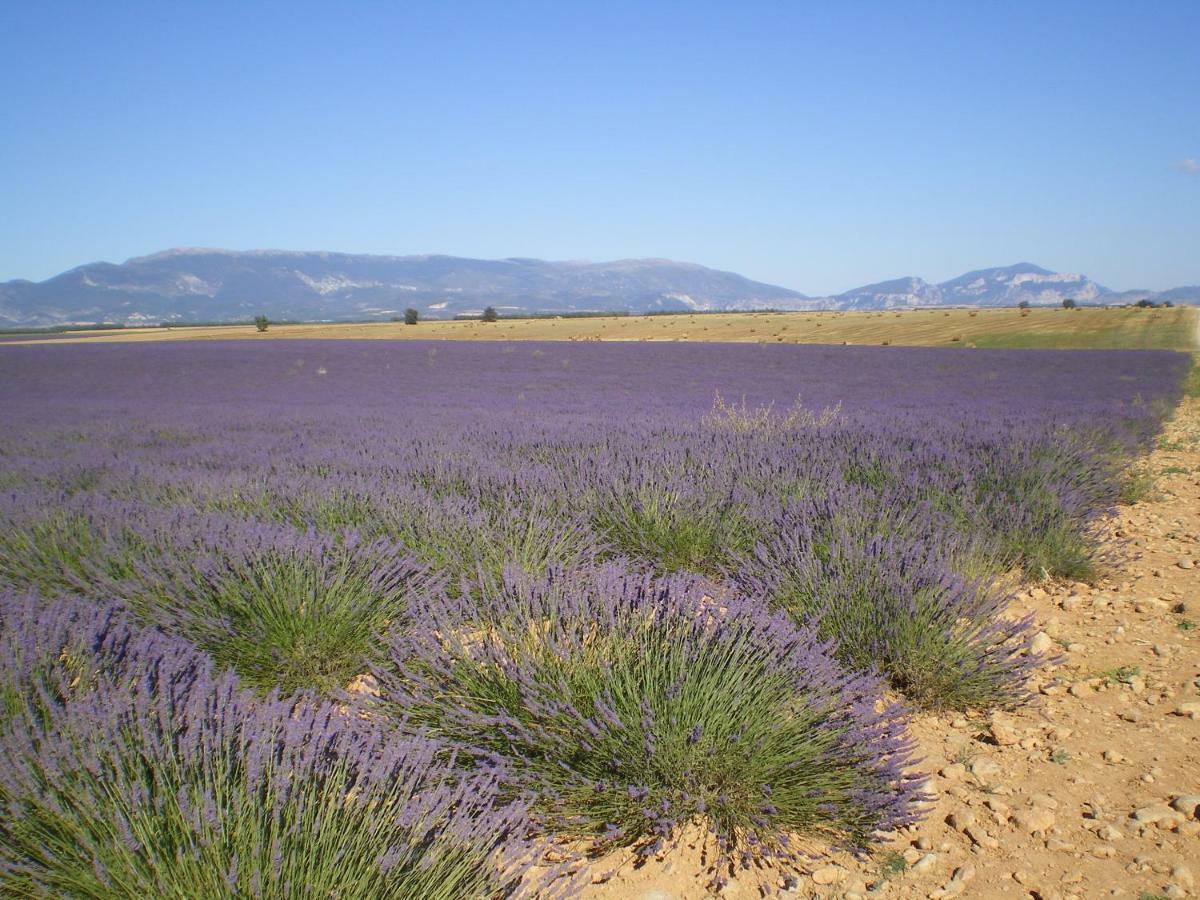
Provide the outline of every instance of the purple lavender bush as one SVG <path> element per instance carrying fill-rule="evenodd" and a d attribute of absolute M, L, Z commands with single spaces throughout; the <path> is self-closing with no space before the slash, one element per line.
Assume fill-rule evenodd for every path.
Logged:
<path fill-rule="evenodd" d="M 928 708 L 985 708 L 1011 705 L 1024 697 L 1024 681 L 1040 658 L 1031 653 L 1029 620 L 1003 617 L 1008 596 L 985 579 L 963 577 L 955 571 L 953 548 L 931 546 L 925 535 L 937 532 L 937 517 L 920 507 L 880 512 L 871 496 L 845 489 L 821 500 L 794 504 L 775 522 L 774 536 L 759 545 L 753 558 L 745 561 L 732 578 L 743 591 L 785 611 L 798 621 L 812 623 L 821 635 L 834 643 L 837 657 L 857 670 L 878 670 L 913 704 Z"/>
<path fill-rule="evenodd" d="M 1125 484 L 1123 471 L 1129 459 L 1111 446 L 1111 441 L 1089 429 L 1078 433 L 1059 434 L 1054 441 L 993 441 L 986 447 L 972 447 L 972 453 L 979 463 L 968 487 L 951 498 L 946 508 L 961 520 L 983 523 L 983 528 L 976 527 L 998 570 L 1019 569 L 1031 580 L 1051 578 L 1091 582 L 1099 575 L 1097 560 L 1098 544 L 1091 525 L 1117 502 Z M 970 529 L 960 526 L 957 530 L 965 534 Z"/>
<path fill-rule="evenodd" d="M 190 554 L 163 552 L 138 565 L 134 573 L 115 585 L 127 606 L 144 619 L 188 639 L 210 654 L 219 666 L 235 669 L 244 683 L 265 692 L 276 688 L 285 694 L 306 690 L 332 697 L 385 656 L 382 634 L 406 621 L 408 597 L 427 583 L 427 571 L 401 548 L 385 540 L 360 543 L 353 532 L 334 537 L 275 529 L 238 527 L 209 549 L 195 547 Z"/>
<path fill-rule="evenodd" d="M 6 812 L 0 823 L 0 893 L 13 896 L 226 898 L 230 896 L 340 898 L 491 898 L 519 890 L 531 854 L 524 804 L 499 800 L 501 775 L 482 768 L 464 776 L 439 744 L 421 737 L 393 737 L 327 703 L 273 694 L 264 699 L 241 688 L 235 675 L 217 675 L 208 657 L 156 630 L 140 631 L 115 609 L 78 601 L 55 601 L 0 595 L 0 719 L 0 792 Z"/>
<path fill-rule="evenodd" d="M 404 546 L 417 560 L 442 574 L 455 590 L 464 581 L 473 582 L 482 574 L 497 578 L 508 565 L 539 573 L 554 565 L 572 565 L 594 558 L 602 544 L 581 514 L 528 491 L 497 485 L 490 491 L 452 473 L 422 478 L 423 484 L 403 487 L 390 486 L 385 494 L 374 484 L 345 493 L 312 483 L 289 489 L 277 485 L 247 493 L 235 492 L 205 497 L 205 508 L 332 534 L 352 528 L 367 538 L 385 538 Z"/>
<path fill-rule="evenodd" d="M 598 849 L 619 845 L 653 853 L 690 821 L 706 822 L 718 839 L 725 864 L 748 864 L 756 857 L 790 858 L 793 833 L 817 835 L 853 846 L 912 820 L 919 784 L 905 769 L 912 762 L 902 709 L 884 702 L 878 680 L 842 668 L 810 631 L 756 603 L 736 598 L 713 599 L 696 578 L 631 576 L 612 565 L 537 578 L 513 574 L 469 602 L 442 594 L 423 601 L 416 625 L 393 640 L 393 665 L 379 670 L 382 708 L 486 759 L 505 760 L 534 805 L 535 817 L 551 832 L 587 839 Z"/>
<path fill-rule="evenodd" d="M 1088 578 L 1096 570 L 1094 520 L 1117 499 L 1123 461 L 1151 441 L 1189 366 L 1186 356 L 1166 352 L 1008 351 L 786 346 L 378 343 L 315 342 L 251 345 L 234 343 L 0 348 L 0 485 L 0 583 L 122 599 L 147 619 L 188 633 L 216 653 L 248 603 L 251 616 L 277 608 L 259 575 L 323 553 L 304 549 L 304 541 L 339 543 L 348 531 L 360 535 L 353 558 L 377 541 L 457 592 L 512 567 L 534 574 L 616 558 L 635 570 L 700 573 L 724 584 L 773 579 L 754 548 L 764 548 L 817 584 L 817 597 L 849 592 L 865 603 L 863 647 L 899 647 L 894 636 L 918 621 L 943 622 L 966 609 L 968 632 L 1003 609 L 971 599 L 977 579 L 1020 568 L 1029 577 Z M 779 526 L 796 506 L 819 518 L 796 528 L 826 529 L 821 508 L 852 494 L 857 513 L 834 518 L 840 545 L 869 547 L 893 539 L 904 552 L 848 554 L 835 569 L 787 549 Z M 325 559 L 312 569 L 270 578 L 290 601 L 341 576 Z M 248 555 L 242 543 L 259 529 L 299 535 L 266 562 Z M 969 657 L 983 651 L 987 677 L 1002 682 L 1020 677 L 971 631 Z M 919 586 L 889 591 L 897 554 L 921 558 Z M 323 662 L 307 685 L 325 689 L 365 657 L 357 651 L 331 675 Z M 386 615 L 358 616 L 373 629 L 404 614 L 385 596 Z M 897 533 L 910 510 L 929 508 L 927 525 Z M 891 675 L 921 697 L 921 677 Z M 231 611 L 211 594 L 241 596 Z M 992 696 L 1010 698 L 1012 685 L 999 684 Z M 345 608 L 361 610 L 357 588 Z M 239 582 L 225 570 L 254 571 Z"/>
<path fill-rule="evenodd" d="M 115 596 L 144 623 L 159 625 L 208 651 L 219 666 L 234 668 L 246 684 L 265 692 L 277 688 L 286 694 L 308 689 L 331 697 L 383 656 L 382 634 L 405 619 L 407 596 L 430 580 L 428 570 L 398 546 L 386 540 L 362 541 L 354 531 L 326 535 L 222 515 L 160 510 L 88 498 L 70 501 L 48 515 L 10 518 L 0 540 L 0 573 L 9 585 L 90 596 Z"/>
<path fill-rule="evenodd" d="M 603 493 L 595 502 L 594 527 L 604 538 L 608 556 L 620 554 L 664 574 L 683 572 L 715 574 L 731 559 L 753 548 L 755 534 L 754 523 L 733 497 L 708 495 L 667 483 L 649 483 L 631 490 L 625 485 Z"/>

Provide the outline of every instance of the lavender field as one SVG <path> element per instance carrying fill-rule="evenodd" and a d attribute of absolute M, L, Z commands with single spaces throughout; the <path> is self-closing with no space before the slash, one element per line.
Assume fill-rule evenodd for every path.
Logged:
<path fill-rule="evenodd" d="M 810 839 L 856 848 L 916 817 L 922 775 L 906 733 L 908 717 L 921 709 L 987 710 L 1022 703 L 1024 677 L 1034 664 L 1028 623 L 1005 614 L 1014 578 L 1091 580 L 1103 564 L 1092 525 L 1129 490 L 1128 462 L 1151 444 L 1191 362 L 1185 354 L 1151 351 L 1002 351 L 800 346 L 298 341 L 294 342 L 0 347 L 0 894 L 55 897 L 477 897 L 570 894 L 586 857 L 622 846 L 653 854 L 691 823 L 703 823 L 714 839 L 713 887 L 760 858 L 788 866 Z"/>

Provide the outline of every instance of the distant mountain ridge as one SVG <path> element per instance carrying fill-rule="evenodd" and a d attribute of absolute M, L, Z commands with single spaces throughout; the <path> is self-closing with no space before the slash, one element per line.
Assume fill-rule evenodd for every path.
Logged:
<path fill-rule="evenodd" d="M 901 307 L 950 305 L 987 307 L 1014 306 L 1024 302 L 1034 305 L 1057 305 L 1067 298 L 1083 303 L 1103 302 L 1106 297 L 1118 297 L 1113 292 L 1083 275 L 1056 273 L 1029 263 L 1020 263 L 1010 266 L 976 270 L 938 284 L 931 284 L 919 278 L 906 278 L 856 289 L 830 298 L 838 303 L 840 308 L 869 309 L 887 309 Z M 1152 292 L 1138 292 L 1148 295 Z"/>
<path fill-rule="evenodd" d="M 517 258 L 484 260 L 448 256 L 385 256 L 322 252 L 177 248 L 115 264 L 101 262 L 84 265 L 41 282 L 18 280 L 0 283 L 0 328 L 105 322 L 143 324 L 197 321 L 245 321 L 260 313 L 275 319 L 319 321 L 390 318 L 413 306 L 426 318 L 476 314 L 489 305 L 509 314 L 621 311 L 631 312 L 772 309 L 887 309 L 946 305 L 997 306 L 1058 304 L 1068 297 L 1081 302 L 1133 302 L 1144 299 L 1200 304 L 1200 285 L 1161 292 L 1133 291 L 1115 293 L 1082 275 L 1055 273 L 1027 263 L 971 272 L 937 285 L 912 276 L 860 287 L 831 297 L 810 297 L 796 291 L 695 264 L 659 259 L 634 259 L 600 263 Z"/>

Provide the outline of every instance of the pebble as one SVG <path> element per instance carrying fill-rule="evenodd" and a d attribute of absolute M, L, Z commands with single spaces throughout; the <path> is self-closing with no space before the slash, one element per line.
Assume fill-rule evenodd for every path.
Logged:
<path fill-rule="evenodd" d="M 980 757 L 971 761 L 969 768 L 972 774 L 983 784 L 988 784 L 992 782 L 1001 775 L 1001 769 L 999 765 L 992 760 L 985 757 Z"/>
<path fill-rule="evenodd" d="M 1178 705 L 1175 710 L 1176 715 L 1188 717 L 1194 720 L 1200 719 L 1200 702 L 1185 702 Z"/>
<path fill-rule="evenodd" d="M 949 815 L 946 821 L 955 831 L 964 832 L 970 826 L 975 823 L 975 816 L 970 810 L 964 811 L 957 811 Z"/>
<path fill-rule="evenodd" d="M 991 836 L 976 823 L 965 828 L 964 832 L 969 839 L 975 844 L 989 850 L 993 850 L 999 848 L 999 842 Z"/>
<path fill-rule="evenodd" d="M 932 853 L 926 853 L 917 860 L 911 867 L 911 871 L 919 873 L 925 872 L 931 869 L 936 865 L 938 858 L 936 854 Z"/>
<path fill-rule="evenodd" d="M 1046 833 L 1055 823 L 1056 817 L 1050 810 L 1042 807 L 1033 807 L 1029 809 L 1017 811 L 1012 817 L 1013 822 L 1021 829 L 1029 834 Z"/>
<path fill-rule="evenodd" d="M 369 673 L 362 673 L 354 677 L 348 684 L 346 690 L 351 693 L 358 694 L 374 698 L 378 698 L 381 694 L 379 684 L 375 676 Z"/>
<path fill-rule="evenodd" d="M 818 868 L 811 873 L 811 878 L 814 883 L 821 885 L 828 885 L 837 883 L 842 878 L 843 870 L 836 866 L 824 866 Z"/>
<path fill-rule="evenodd" d="M 1181 569 L 1188 570 L 1194 569 L 1195 565 L 1191 559 L 1181 558 L 1176 563 L 1177 567 Z"/>
<path fill-rule="evenodd" d="M 1170 820 L 1177 815 L 1171 808 L 1164 804 L 1155 804 L 1153 805 L 1136 809 L 1132 815 L 1133 820 L 1141 824 L 1153 824 L 1163 820 Z"/>
<path fill-rule="evenodd" d="M 1107 824 L 1096 830 L 1097 835 L 1102 841 L 1113 842 L 1122 840 L 1124 836 L 1123 833 L 1111 825 Z"/>
<path fill-rule="evenodd" d="M 1084 681 L 1080 681 L 1072 684 L 1068 690 L 1071 695 L 1077 698 L 1083 698 L 1092 695 L 1092 688 Z"/>
<path fill-rule="evenodd" d="M 1185 794 L 1175 798 L 1171 805 L 1173 809 L 1190 817 L 1196 818 L 1200 818 L 1200 794 Z"/>
<path fill-rule="evenodd" d="M 1001 720 L 996 720 L 991 723 L 990 728 L 990 732 L 996 744 L 1000 746 L 1010 746 L 1019 742 L 1019 736 L 1014 727 L 1010 724 Z"/>
<path fill-rule="evenodd" d="M 932 892 L 927 896 L 932 900 L 948 900 L 959 896 L 965 891 L 966 887 L 965 883 L 951 881 L 939 889 Z"/>
<path fill-rule="evenodd" d="M 941 769 L 939 773 L 942 777 L 952 781 L 961 781 L 966 775 L 967 771 L 965 766 L 961 764 L 956 763 L 945 766 Z"/>
<path fill-rule="evenodd" d="M 1054 644 L 1052 639 L 1045 631 L 1040 631 L 1031 639 L 1030 649 L 1033 654 L 1040 655 L 1048 653 L 1053 648 Z"/>
<path fill-rule="evenodd" d="M 1189 890 L 1194 889 L 1195 883 L 1195 879 L 1193 874 L 1189 868 L 1183 863 L 1178 863 L 1172 867 L 1170 875 L 1171 881 Z"/>

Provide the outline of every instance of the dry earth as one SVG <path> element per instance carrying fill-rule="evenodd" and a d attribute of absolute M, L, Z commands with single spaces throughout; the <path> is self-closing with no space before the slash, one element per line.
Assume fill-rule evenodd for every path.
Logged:
<path fill-rule="evenodd" d="M 857 860 L 844 853 L 816 852 L 806 875 L 788 883 L 768 869 L 740 873 L 721 895 L 746 900 L 772 892 L 795 898 L 1038 898 L 1044 900 L 1122 896 L 1134 900 L 1200 896 L 1200 672 L 1200 398 L 1186 399 L 1146 464 L 1159 476 L 1159 497 L 1121 510 L 1104 526 L 1108 539 L 1107 575 L 1097 583 L 1031 587 L 1018 596 L 1015 612 L 1032 611 L 1041 630 L 1038 643 L 1059 654 L 1058 664 L 1044 668 L 1032 681 L 1033 702 L 1015 712 L 987 717 L 924 715 L 914 728 L 934 799 L 923 822 L 886 842 L 870 859 Z M 705 847 L 693 838 L 639 868 L 625 858 L 604 859 L 593 871 L 616 873 L 582 892 L 588 900 L 682 900 L 706 896 Z"/>

